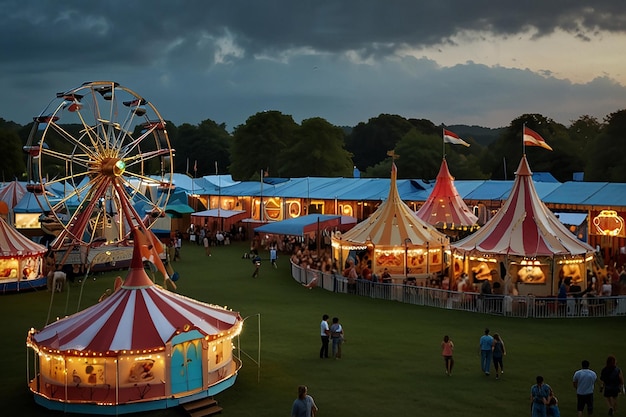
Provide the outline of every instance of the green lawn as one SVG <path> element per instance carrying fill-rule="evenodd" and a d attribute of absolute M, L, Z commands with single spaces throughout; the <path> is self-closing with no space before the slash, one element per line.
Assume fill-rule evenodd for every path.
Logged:
<path fill-rule="evenodd" d="M 542 374 L 558 395 L 563 416 L 575 414 L 575 394 L 570 380 L 583 358 L 590 360 L 592 369 L 599 373 L 609 353 L 625 361 L 624 318 L 549 319 L 541 320 L 507 318 L 422 307 L 329 292 L 321 289 L 307 290 L 291 278 L 287 255 L 281 255 L 276 271 L 265 259 L 258 279 L 250 278 L 254 268 L 249 260 L 240 259 L 248 244 L 213 248 L 211 258 L 204 256 L 203 247 L 187 244 L 183 248 L 181 261 L 174 264 L 181 277 L 177 283 L 178 292 L 213 304 L 228 306 L 246 318 L 240 346 L 246 354 L 257 358 L 259 316 L 261 325 L 260 369 L 246 356 L 235 386 L 216 397 L 226 417 L 289 415 L 298 384 L 306 384 L 320 409 L 319 416 L 389 416 L 412 415 L 443 416 L 528 415 L 529 391 L 536 375 Z M 41 328 L 45 323 L 52 295 L 45 291 L 0 296 L 0 313 L 5 323 L 3 350 L 5 362 L 0 369 L 1 392 L 0 401 L 10 415 L 39 416 L 58 414 L 36 406 L 26 386 L 26 334 L 30 327 Z M 478 341 L 485 327 L 501 334 L 506 344 L 505 373 L 501 380 L 483 375 L 479 367 Z M 319 360 L 319 323 L 323 313 L 340 317 L 347 339 L 341 360 Z M 107 288 L 112 288 L 114 277 L 126 271 L 95 276 L 85 281 L 81 304 L 83 308 L 94 303 Z M 51 318 L 76 312 L 80 286 L 75 282 L 68 293 L 54 295 Z M 446 377 L 439 345 L 445 333 L 456 343 L 454 376 Z M 599 392 L 596 396 L 597 415 L 607 414 L 607 407 Z M 178 409 L 153 412 L 150 416 L 183 416 Z"/>

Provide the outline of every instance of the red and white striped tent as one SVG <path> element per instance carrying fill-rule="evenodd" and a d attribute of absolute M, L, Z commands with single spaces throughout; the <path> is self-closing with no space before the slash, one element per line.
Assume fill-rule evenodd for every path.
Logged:
<path fill-rule="evenodd" d="M 25 287 L 29 287 L 45 285 L 45 280 L 39 280 L 42 272 L 43 257 L 47 250 L 45 246 L 39 244 L 32 241 L 23 235 L 7 223 L 4 219 L 0 217 L 0 287 L 3 290 L 19 290 L 20 286 Z"/>
<path fill-rule="evenodd" d="M 102 404 L 116 406 L 116 413 L 121 413 L 171 407 L 189 401 L 192 396 L 201 397 L 213 395 L 231 386 L 242 363 L 232 355 L 232 339 L 240 333 L 243 321 L 239 314 L 224 307 L 208 304 L 174 293 L 154 284 L 145 271 L 140 250 L 136 242 L 130 270 L 121 287 L 97 304 L 73 315 L 52 323 L 39 331 L 31 330 L 28 336 L 28 345 L 36 352 L 35 359 L 38 365 L 38 374 L 30 386 L 38 403 L 50 409 L 89 413 L 102 414 Z M 33 383 L 41 377 L 45 383 Z M 91 401 L 85 400 L 87 392 Z"/>
<path fill-rule="evenodd" d="M 390 188 L 388 196 L 371 216 L 343 234 L 333 237 L 333 249 L 340 252 L 335 254 L 336 258 L 343 262 L 347 259 L 347 252 L 352 251 L 367 250 L 370 259 L 374 258 L 371 267 L 372 273 L 381 273 L 385 267 L 393 274 L 406 275 L 405 270 L 412 274 L 420 274 L 443 270 L 443 252 L 449 249 L 449 241 L 447 236 L 439 231 L 435 227 L 416 216 L 415 212 L 400 198 L 396 185 L 397 175 L 397 170 L 395 162 L 392 166 Z"/>
<path fill-rule="evenodd" d="M 554 278 L 563 269 L 569 269 L 578 266 L 580 275 L 586 272 L 585 261 L 595 250 L 588 244 L 577 239 L 544 204 L 537 195 L 532 178 L 532 173 L 524 154 L 516 172 L 516 178 L 509 196 L 500 210 L 480 229 L 473 234 L 451 245 L 455 252 L 467 256 L 476 261 L 468 266 L 478 268 L 477 261 L 496 260 L 503 261 L 508 273 L 516 280 L 529 283 L 550 283 L 550 277 Z M 500 271 L 492 265 L 488 265 L 490 270 Z M 526 280 L 525 274 L 533 274 Z"/>
<path fill-rule="evenodd" d="M 16 180 L 4 185 L 0 190 L 0 200 L 6 203 L 9 209 L 13 209 L 14 206 L 23 198 L 27 191 L 25 187 Z"/>
<path fill-rule="evenodd" d="M 460 228 L 471 229 L 477 225 L 478 218 L 472 213 L 458 193 L 453 183 L 454 179 L 449 171 L 446 159 L 444 158 L 437 176 L 435 185 L 431 193 L 426 201 L 416 213 L 417 216 L 426 222 L 440 229 L 456 229 Z"/>

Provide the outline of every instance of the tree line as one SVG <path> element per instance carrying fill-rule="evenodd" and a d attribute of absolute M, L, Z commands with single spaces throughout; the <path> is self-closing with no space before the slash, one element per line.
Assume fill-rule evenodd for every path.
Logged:
<path fill-rule="evenodd" d="M 274 177 L 352 177 L 354 168 L 359 169 L 361 177 L 388 177 L 390 168 L 389 150 L 395 152 L 399 178 L 435 179 L 444 154 L 452 174 L 458 179 L 512 179 L 523 152 L 522 131 L 524 125 L 538 132 L 554 150 L 550 152 L 542 148 L 525 147 L 533 172 L 549 172 L 560 181 L 572 180 L 574 173 L 584 173 L 584 181 L 626 182 L 626 169 L 623 160 L 626 155 L 626 110 L 620 110 L 605 117 L 603 122 L 586 114 L 566 126 L 539 114 L 525 114 L 515 119 L 506 127 L 493 129 L 476 126 L 455 125 L 446 127 L 470 143 L 471 147 L 443 144 L 442 126 L 425 119 L 412 119 L 390 114 L 382 114 L 352 127 L 336 126 L 319 117 L 304 120 L 298 125 L 291 116 L 277 111 L 260 112 L 248 118 L 245 123 L 228 132 L 225 125 L 207 119 L 196 125 L 166 123 L 172 147 L 176 150 L 175 171 L 196 177 L 229 173 L 236 180 L 258 180 L 261 173 Z M 32 126 L 24 126 L 0 118 L 0 150 L 3 156 L 2 181 L 15 179 L 26 180 L 26 155 L 22 150 Z"/>

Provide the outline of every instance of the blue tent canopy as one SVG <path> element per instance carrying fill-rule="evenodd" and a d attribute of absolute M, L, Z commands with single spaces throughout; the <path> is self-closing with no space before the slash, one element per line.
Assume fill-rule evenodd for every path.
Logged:
<path fill-rule="evenodd" d="M 316 231 L 319 222 L 320 230 L 328 227 L 339 226 L 341 223 L 341 216 L 337 215 L 309 214 L 309 215 L 266 224 L 255 228 L 255 232 L 270 234 L 303 236 L 306 233 Z"/>

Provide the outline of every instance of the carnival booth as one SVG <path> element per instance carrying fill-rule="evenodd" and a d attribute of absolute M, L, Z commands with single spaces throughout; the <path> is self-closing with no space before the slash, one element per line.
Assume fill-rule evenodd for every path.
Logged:
<path fill-rule="evenodd" d="M 452 238 L 461 238 L 466 236 L 478 228 L 478 218 L 467 206 L 459 194 L 454 184 L 454 179 L 449 171 L 446 159 L 444 158 L 437 176 L 435 185 L 431 193 L 426 201 L 416 213 L 417 217 L 434 226 L 439 230 Z"/>
<path fill-rule="evenodd" d="M 524 154 L 516 172 L 516 177 L 510 194 L 503 206 L 482 228 L 470 236 L 452 244 L 454 263 L 462 266 L 463 270 L 475 283 L 487 280 L 494 282 L 499 281 L 504 287 L 504 293 L 543 296 L 557 294 L 559 278 L 571 278 L 572 283 L 583 284 L 589 264 L 593 258 L 594 249 L 586 243 L 577 239 L 544 204 L 537 195 L 532 178 L 532 173 Z"/>
<path fill-rule="evenodd" d="M 66 412 L 113 415 L 167 408 L 214 395 L 233 385 L 242 363 L 233 354 L 232 339 L 241 332 L 243 321 L 239 314 L 226 308 L 203 303 L 168 291 L 154 284 L 145 272 L 139 245 L 135 239 L 133 258 L 129 272 L 122 286 L 98 304 L 49 325 L 40 330 L 31 329 L 27 337 L 27 345 L 34 353 L 28 355 L 29 385 L 37 403 L 49 409 Z"/>
<path fill-rule="evenodd" d="M 47 250 L 45 247 L 32 241 L 20 233 L 8 224 L 5 220 L 0 217 L 0 291 L 4 293 L 8 291 L 18 291 L 24 289 L 38 288 L 46 285 L 47 279 L 42 275 L 43 262 L 43 258 Z"/>
<path fill-rule="evenodd" d="M 359 223 L 343 234 L 336 233 L 332 238 L 333 255 L 343 265 L 351 258 L 356 261 L 356 256 L 370 268 L 373 274 L 381 275 L 386 268 L 397 282 L 403 279 L 426 280 L 429 275 L 444 274 L 448 265 L 449 239 L 433 226 L 421 220 L 399 196 L 396 184 L 397 176 L 397 168 L 393 163 L 391 174 L 391 183 L 388 197 L 369 218 Z"/>

